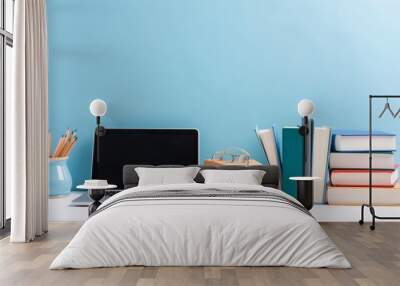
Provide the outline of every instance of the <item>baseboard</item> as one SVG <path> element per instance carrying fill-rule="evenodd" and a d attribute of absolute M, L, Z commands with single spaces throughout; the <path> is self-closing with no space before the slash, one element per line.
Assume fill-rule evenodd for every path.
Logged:
<path fill-rule="evenodd" d="M 316 219 L 321 222 L 359 222 L 361 215 L 361 206 L 355 206 L 319 205 L 315 205 L 311 211 L 311 212 Z M 383 216 L 400 216 L 400 207 L 383 206 L 375 207 L 376 215 Z M 371 216 L 368 208 L 365 208 L 365 214 L 364 221 L 371 221 Z"/>

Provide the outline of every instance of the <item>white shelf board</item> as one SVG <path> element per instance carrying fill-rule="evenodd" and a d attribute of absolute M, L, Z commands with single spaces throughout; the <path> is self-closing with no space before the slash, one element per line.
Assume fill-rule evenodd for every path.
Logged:
<path fill-rule="evenodd" d="M 88 207 L 73 207 L 69 206 L 72 200 L 80 196 L 83 192 L 73 191 L 69 195 L 60 197 L 49 197 L 48 212 L 48 218 L 50 222 L 58 222 L 63 221 L 61 222 L 76 221 L 85 221 L 88 217 Z"/>

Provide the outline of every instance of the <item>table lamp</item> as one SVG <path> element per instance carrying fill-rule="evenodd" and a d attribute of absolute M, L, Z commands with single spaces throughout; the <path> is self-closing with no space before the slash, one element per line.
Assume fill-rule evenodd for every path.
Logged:
<path fill-rule="evenodd" d="M 299 129 L 300 134 L 304 137 L 304 176 L 310 176 L 312 171 L 311 164 L 312 159 L 311 156 L 312 136 L 312 132 L 310 132 L 312 128 L 312 119 L 309 119 L 309 116 L 313 113 L 314 109 L 314 104 L 311 100 L 307 99 L 302 99 L 298 104 L 298 112 L 302 119 L 302 124 Z"/>
<path fill-rule="evenodd" d="M 95 133 L 96 135 L 96 154 L 97 162 L 100 162 L 100 136 L 103 136 L 105 133 L 105 129 L 104 127 L 100 125 L 100 118 L 106 114 L 107 110 L 107 106 L 106 102 L 100 99 L 94 99 L 90 104 L 90 111 L 92 115 L 96 117 L 96 125 L 97 125 Z"/>

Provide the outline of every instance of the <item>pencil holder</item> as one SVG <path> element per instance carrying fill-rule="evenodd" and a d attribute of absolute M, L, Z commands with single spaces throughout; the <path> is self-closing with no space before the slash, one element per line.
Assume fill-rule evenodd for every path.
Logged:
<path fill-rule="evenodd" d="M 50 158 L 49 163 L 49 196 L 58 196 L 67 195 L 71 192 L 72 184 L 72 179 L 67 163 L 68 157 L 59 157 L 57 158 Z"/>

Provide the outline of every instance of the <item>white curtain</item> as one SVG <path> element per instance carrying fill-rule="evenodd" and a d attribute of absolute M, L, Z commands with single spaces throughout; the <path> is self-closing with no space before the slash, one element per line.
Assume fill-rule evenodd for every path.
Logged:
<path fill-rule="evenodd" d="M 6 131 L 6 136 L 10 136 L 8 141 L 13 143 L 6 146 L 7 154 L 6 159 L 7 168 L 10 168 L 8 174 L 9 185 L 11 189 L 11 231 L 10 242 L 26 242 L 30 241 L 46 232 L 48 227 L 48 93 L 47 35 L 46 14 L 45 0 L 16 0 L 15 4 L 14 35 L 14 54 L 13 93 L 10 102 L 11 110 L 7 113 L 6 118 L 10 123 L 11 128 Z"/>

